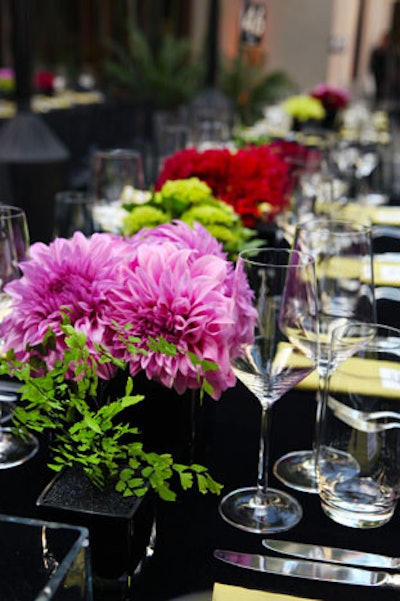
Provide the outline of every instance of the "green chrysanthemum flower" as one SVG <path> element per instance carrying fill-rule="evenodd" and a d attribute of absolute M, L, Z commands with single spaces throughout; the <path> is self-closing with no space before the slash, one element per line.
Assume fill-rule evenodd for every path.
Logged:
<path fill-rule="evenodd" d="M 310 119 L 321 120 L 325 117 L 326 112 L 321 101 L 308 95 L 296 95 L 290 97 L 284 101 L 282 106 L 287 113 L 293 117 L 298 119 L 301 121 L 305 121 Z"/>
<path fill-rule="evenodd" d="M 232 249 L 236 251 L 239 242 L 243 242 L 238 237 L 236 232 L 229 228 L 229 227 L 218 224 L 208 224 L 210 225 L 205 225 L 206 229 L 226 247 L 226 249 L 230 250 Z"/>
<path fill-rule="evenodd" d="M 239 220 L 237 216 L 231 208 L 231 207 L 224 202 L 225 206 L 200 205 L 192 207 L 187 211 L 181 215 L 181 220 L 191 225 L 196 221 L 206 226 L 212 224 L 221 224 L 227 227 L 238 224 Z M 224 205 L 221 201 L 218 205 Z"/>
<path fill-rule="evenodd" d="M 144 227 L 148 227 L 151 228 L 170 221 L 169 217 L 166 213 L 159 209 L 148 205 L 141 205 L 132 209 L 124 219 L 122 229 L 123 235 L 132 235 Z"/>
<path fill-rule="evenodd" d="M 154 203 L 162 206 L 164 210 L 170 213 L 172 219 L 179 218 L 184 211 L 192 205 L 210 201 L 213 197 L 211 188 L 204 182 L 196 177 L 180 180 L 170 180 L 166 182 L 160 191 L 155 194 Z"/>

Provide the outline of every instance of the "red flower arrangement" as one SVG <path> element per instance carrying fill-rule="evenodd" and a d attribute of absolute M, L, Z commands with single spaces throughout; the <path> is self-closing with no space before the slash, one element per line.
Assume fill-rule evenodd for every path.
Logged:
<path fill-rule="evenodd" d="M 34 85 L 35 89 L 38 93 L 49 94 L 54 93 L 54 82 L 55 76 L 52 72 L 44 70 L 40 70 L 35 73 L 34 78 Z"/>
<path fill-rule="evenodd" d="M 350 101 L 350 95 L 347 89 L 339 87 L 329 86 L 331 85 L 323 83 L 318 85 L 311 91 L 310 95 L 315 98 L 320 100 L 326 110 L 337 110 L 346 108 Z"/>
<path fill-rule="evenodd" d="M 283 156 L 270 145 L 244 147 L 236 152 L 225 149 L 210 149 L 201 152 L 192 147 L 178 152 L 167 158 L 155 184 L 155 189 L 159 190 L 167 180 L 184 179 L 191 177 L 197 177 L 208 184 L 215 196 L 231 205 L 247 227 L 254 227 L 263 220 L 271 223 L 276 215 L 289 206 L 288 183 L 289 167 Z"/>

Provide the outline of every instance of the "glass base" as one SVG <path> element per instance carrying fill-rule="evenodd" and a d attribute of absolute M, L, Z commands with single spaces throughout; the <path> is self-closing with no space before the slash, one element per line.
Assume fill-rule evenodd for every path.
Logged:
<path fill-rule="evenodd" d="M 314 493 L 318 493 L 318 488 L 316 476 L 316 458 L 313 451 L 296 451 L 285 455 L 276 462 L 273 467 L 273 474 L 283 483 L 289 487 L 303 492 Z"/>
<path fill-rule="evenodd" d="M 15 410 L 15 406 L 14 402 L 8 402 L 0 401 L 1 405 L 1 411 L 0 424 L 4 424 L 8 422 L 12 418 L 14 410 Z M 1 392 L 0 395 L 1 397 Z"/>
<path fill-rule="evenodd" d="M 371 506 L 370 511 L 357 511 L 357 505 L 353 511 L 340 507 L 336 507 L 322 500 L 321 505 L 322 509 L 327 516 L 337 523 L 352 528 L 367 529 L 380 527 L 388 523 L 393 516 L 396 505 L 394 505 L 378 512 Z"/>
<path fill-rule="evenodd" d="M 260 504 L 256 499 L 257 487 L 252 487 L 235 490 L 224 497 L 220 503 L 219 508 L 219 512 L 223 519 L 231 525 L 245 531 L 254 533 L 265 534 L 276 533 L 286 531 L 292 528 L 301 520 L 303 513 L 301 506 L 293 497 L 284 492 L 269 488 L 267 491 L 267 497 L 264 503 Z"/>
<path fill-rule="evenodd" d="M 14 467 L 22 464 L 34 456 L 39 448 L 38 440 L 31 434 L 24 435 L 24 438 L 17 436 L 11 428 L 0 428 L 0 469 L 5 469 Z"/>

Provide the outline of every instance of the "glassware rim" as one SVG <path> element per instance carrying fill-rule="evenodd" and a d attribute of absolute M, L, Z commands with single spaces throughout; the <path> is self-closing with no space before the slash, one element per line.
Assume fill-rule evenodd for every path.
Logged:
<path fill-rule="evenodd" d="M 55 198 L 56 202 L 62 200 L 68 205 L 83 204 L 83 202 L 90 204 L 94 204 L 94 199 L 93 194 L 87 191 L 79 190 L 61 190 L 55 193 Z"/>
<path fill-rule="evenodd" d="M 243 249 L 238 254 L 237 261 L 245 262 L 249 264 L 262 266 L 265 267 L 289 267 L 302 268 L 310 266 L 315 269 L 315 259 L 312 254 L 296 249 L 290 249 L 270 247 L 258 247 L 260 248 L 248 249 Z M 275 263 L 255 260 L 244 256 L 247 253 L 258 253 L 263 251 L 272 252 L 272 254 L 287 254 L 288 257 L 296 256 L 303 260 L 299 264 L 291 263 L 283 263 L 285 262 Z"/>
<path fill-rule="evenodd" d="M 312 233 L 314 227 L 320 231 L 328 231 L 336 236 L 345 236 L 351 233 L 354 235 L 372 234 L 372 223 L 361 223 L 358 221 L 347 219 L 324 217 L 320 217 L 316 219 L 312 218 L 297 223 L 295 229 L 295 237 L 299 231 L 308 231 Z M 350 228 L 342 231 L 338 230 L 331 231 L 328 227 L 323 227 L 322 224 L 327 224 L 329 223 L 333 223 L 337 225 L 350 226 Z"/>
<path fill-rule="evenodd" d="M 122 158 L 143 158 L 140 152 L 136 150 L 127 148 L 116 148 L 97 149 L 93 151 L 93 159 L 104 158 L 117 160 Z"/>
<path fill-rule="evenodd" d="M 3 219 L 16 219 L 22 217 L 26 220 L 26 214 L 25 210 L 21 207 L 14 205 L 10 205 L 0 204 L 0 217 Z M 8 214 L 3 214 L 3 211 L 7 211 L 10 213 Z"/>
<path fill-rule="evenodd" d="M 374 331 L 384 331 L 391 332 L 395 333 L 398 337 L 400 346 L 400 328 L 381 323 L 375 322 L 366 322 L 358 320 L 350 320 L 348 323 L 342 324 L 336 326 L 332 328 L 331 335 L 331 340 L 338 337 L 338 332 L 345 331 L 353 327 L 358 327 L 369 328 Z"/>

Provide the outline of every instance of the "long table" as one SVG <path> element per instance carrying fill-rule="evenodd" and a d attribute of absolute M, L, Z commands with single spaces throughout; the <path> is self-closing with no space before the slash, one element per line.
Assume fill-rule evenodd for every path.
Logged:
<path fill-rule="evenodd" d="M 121 585 L 121 580 L 110 580 L 95 590 L 94 601 L 117 601 L 123 598 L 135 601 L 165 601 L 194 592 L 211 591 L 215 582 L 333 601 L 339 596 L 345 601 L 358 597 L 366 601 L 383 599 L 387 601 L 398 599 L 396 591 L 313 582 L 296 578 L 268 575 L 226 565 L 213 557 L 214 549 L 219 548 L 258 553 L 266 553 L 261 543 L 262 536 L 244 532 L 227 524 L 218 512 L 219 497 L 209 494 L 204 496 L 197 492 L 180 493 L 176 502 L 156 501 L 156 534 L 153 554 L 145 559 L 129 584 L 127 596 L 122 597 L 121 588 L 127 591 L 127 584 Z M 260 410 L 258 401 L 239 383 L 236 387 L 225 392 L 219 401 L 206 398 L 200 412 L 198 448 L 200 458 L 211 470 L 215 479 L 224 484 L 224 494 L 233 489 L 255 484 L 257 474 Z M 301 504 L 304 512 L 302 520 L 295 528 L 276 537 L 371 551 L 395 555 L 399 553 L 400 525 L 400 507 L 390 523 L 381 528 L 363 531 L 338 525 L 325 516 L 320 507 L 318 496 L 290 490 Z M 272 409 L 271 464 L 284 453 L 294 450 L 310 448 L 313 439 L 315 410 L 314 391 L 295 391 L 286 394 Z M 38 496 L 53 474 L 45 467 L 45 450 L 41 449 L 36 457 L 19 467 L 3 471 L 0 475 L 0 512 L 11 515 L 46 518 L 35 503 Z M 277 488 L 285 488 L 271 475 L 270 484 Z"/>

